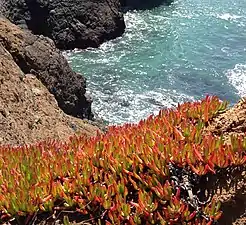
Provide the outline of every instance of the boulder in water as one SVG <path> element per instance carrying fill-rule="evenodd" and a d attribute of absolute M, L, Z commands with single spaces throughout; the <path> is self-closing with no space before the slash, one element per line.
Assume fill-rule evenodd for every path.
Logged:
<path fill-rule="evenodd" d="M 127 8 L 128 9 L 148 9 L 156 7 L 162 4 L 170 4 L 174 1 L 172 0 L 120 0 L 120 2 L 122 6 Z"/>
<path fill-rule="evenodd" d="M 124 33 L 125 25 L 123 15 L 120 11 L 120 4 L 118 0 L 26 0 L 1 0 L 0 7 L 0 11 L 11 21 L 16 24 L 29 29 L 35 34 L 41 34 L 49 37 L 54 40 L 57 47 L 61 49 L 68 49 L 94 47 L 98 47 L 103 42 L 120 36 Z"/>

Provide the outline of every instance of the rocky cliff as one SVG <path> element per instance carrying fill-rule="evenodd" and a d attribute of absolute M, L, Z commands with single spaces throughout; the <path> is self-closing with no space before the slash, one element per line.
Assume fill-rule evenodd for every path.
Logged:
<path fill-rule="evenodd" d="M 0 145 L 7 144 L 16 145 L 32 143 L 49 139 L 59 139 L 63 141 L 67 140 L 69 136 L 76 134 L 95 135 L 98 128 L 88 124 L 82 120 L 66 115 L 58 106 L 56 101 L 53 95 L 49 93 L 45 86 L 33 75 L 24 73 L 20 67 L 16 63 L 14 57 L 10 54 L 11 50 L 7 50 L 4 46 L 1 38 L 0 45 Z M 1 30 L 3 25 L 1 20 Z"/>
<path fill-rule="evenodd" d="M 97 47 L 104 41 L 115 38 L 123 34 L 125 27 L 123 16 L 120 10 L 120 5 L 119 0 L 1 0 L 0 7 L 0 11 L 10 20 L 14 23 L 22 27 L 30 29 L 34 34 L 41 34 L 49 37 L 54 40 L 57 47 L 63 49 L 68 49 L 92 47 Z"/>
<path fill-rule="evenodd" d="M 0 18 L 0 44 L 12 55 L 13 59 L 23 73 L 24 74 L 32 73 L 42 82 L 55 97 L 60 108 L 66 113 L 75 117 L 91 119 L 92 118 L 91 107 L 91 100 L 87 99 L 85 95 L 86 93 L 86 89 L 85 78 L 80 74 L 74 72 L 70 67 L 60 51 L 56 48 L 52 40 L 43 36 L 36 36 L 27 31 L 23 31 L 17 26 L 2 18 Z"/>

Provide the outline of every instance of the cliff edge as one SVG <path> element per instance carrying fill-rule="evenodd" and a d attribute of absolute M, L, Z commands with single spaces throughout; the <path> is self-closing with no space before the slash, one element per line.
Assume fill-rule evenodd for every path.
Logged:
<path fill-rule="evenodd" d="M 85 90 L 85 79 L 79 74 L 73 72 L 60 52 L 55 47 L 51 40 L 42 36 L 36 36 L 22 30 L 5 19 L 0 18 L 0 145 L 7 144 L 15 145 L 26 144 L 49 139 L 67 140 L 70 135 L 77 134 L 84 134 L 88 136 L 95 135 L 99 129 L 91 125 L 80 119 L 66 115 L 58 106 L 58 105 L 65 111 L 73 115 L 80 117 L 84 117 L 85 110 L 89 103 L 86 103 Z M 54 96 L 49 92 L 53 92 Z"/>
<path fill-rule="evenodd" d="M 34 35 L 29 31 L 22 30 L 17 26 L 11 23 L 7 20 L 3 18 L 0 18 L 0 43 L 11 55 L 13 59 L 23 73 L 24 74 L 30 73 L 35 75 L 47 88 L 55 97 L 60 108 L 66 113 L 75 117 L 91 119 L 93 116 L 91 112 L 91 100 L 86 97 L 86 80 L 82 75 L 75 72 L 71 69 L 67 61 L 60 51 L 55 46 L 52 40 L 41 35 Z"/>
<path fill-rule="evenodd" d="M 95 135 L 98 129 L 97 127 L 88 124 L 82 120 L 66 115 L 58 106 L 56 101 L 53 95 L 49 93 L 45 86 L 33 75 L 29 74 L 24 74 L 20 69 L 9 52 L 0 43 L 0 124 L 0 145 L 8 144 L 13 145 L 27 144 L 50 139 L 56 139 L 64 141 L 74 134 L 84 134 L 88 136 Z"/>

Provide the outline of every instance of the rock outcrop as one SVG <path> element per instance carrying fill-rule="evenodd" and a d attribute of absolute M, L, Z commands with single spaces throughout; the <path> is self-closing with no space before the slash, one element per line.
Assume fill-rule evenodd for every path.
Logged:
<path fill-rule="evenodd" d="M 86 98 L 86 82 L 84 77 L 80 74 L 73 72 L 67 61 L 60 51 L 55 46 L 52 40 L 41 35 L 39 36 L 34 35 L 30 32 L 21 30 L 19 27 L 0 17 L 0 43 L 12 56 L 15 62 L 24 74 L 30 73 L 35 75 L 47 88 L 55 97 L 60 108 L 66 113 L 75 117 L 91 119 L 92 118 L 91 107 L 91 100 Z"/>
<path fill-rule="evenodd" d="M 20 67 L 16 64 L 14 59 L 8 50 L 3 45 L 2 40 L 0 43 L 0 145 L 8 144 L 13 145 L 27 144 L 50 139 L 58 139 L 64 141 L 68 139 L 70 135 L 79 134 L 84 134 L 90 136 L 95 135 L 98 129 L 97 127 L 91 125 L 80 119 L 66 115 L 58 106 L 56 101 L 53 95 L 49 93 L 45 86 L 33 75 L 29 74 L 24 74 Z"/>
<path fill-rule="evenodd" d="M 221 209 L 223 212 L 222 216 L 218 224 L 229 225 L 229 224 L 236 225 L 246 225 L 246 173 L 245 168 L 243 173 L 242 171 L 242 179 L 235 179 L 237 182 L 236 184 L 232 182 L 233 179 L 231 179 L 229 174 L 223 174 L 226 178 L 226 182 L 215 184 L 220 188 L 217 192 L 214 197 L 215 200 L 220 201 L 221 205 Z M 226 143 L 230 144 L 233 138 L 240 136 L 242 137 L 242 145 L 237 147 L 244 149 L 244 155 L 245 153 L 245 141 L 246 127 L 246 97 L 243 97 L 237 104 L 230 108 L 213 118 L 208 124 L 204 132 L 208 135 L 211 135 L 219 137 L 223 137 Z"/>
<path fill-rule="evenodd" d="M 215 136 L 216 136 L 220 137 L 222 134 L 226 141 L 230 142 L 230 137 L 233 136 L 244 136 L 246 131 L 246 97 L 244 97 L 235 105 L 224 112 L 215 117 L 212 121 L 210 121 L 209 125 L 205 130 L 205 132 L 208 132 Z"/>
<path fill-rule="evenodd" d="M 120 11 L 120 5 L 119 0 L 1 0 L 0 11 L 11 21 L 16 24 L 29 29 L 35 34 L 41 34 L 49 37 L 54 40 L 57 47 L 61 49 L 68 49 L 94 47 L 98 47 L 103 42 L 117 37 L 122 35 L 125 29 L 125 25 L 122 13 Z"/>
<path fill-rule="evenodd" d="M 151 8 L 156 7 L 162 4 L 170 4 L 174 1 L 172 0 L 120 0 L 121 6 L 126 7 L 128 9 L 147 9 Z"/>

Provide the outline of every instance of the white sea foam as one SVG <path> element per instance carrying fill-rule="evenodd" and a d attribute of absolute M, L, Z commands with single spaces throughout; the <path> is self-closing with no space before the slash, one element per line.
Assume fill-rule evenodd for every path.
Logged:
<path fill-rule="evenodd" d="M 228 13 L 224 13 L 222 14 L 217 14 L 216 17 L 224 20 L 231 21 L 235 21 L 240 18 L 242 18 L 242 16 L 232 14 Z"/>
<path fill-rule="evenodd" d="M 111 123 L 137 122 L 151 114 L 157 114 L 161 108 L 175 107 L 178 102 L 191 101 L 201 97 L 207 92 L 225 97 L 235 96 L 235 92 L 242 96 L 246 94 L 246 65 L 238 64 L 233 68 L 222 75 L 222 71 L 229 65 L 232 59 L 236 63 L 245 61 L 244 42 L 245 38 L 242 26 L 246 25 L 245 9 L 235 8 L 216 6 L 211 0 L 211 4 L 203 1 L 188 0 L 188 1 L 177 0 L 174 6 L 165 8 L 154 9 L 153 11 L 130 11 L 125 14 L 126 30 L 122 37 L 105 43 L 95 50 L 90 48 L 79 53 L 75 51 L 66 53 L 74 68 L 87 76 L 87 88 L 94 100 L 92 108 L 99 117 Z M 194 88 L 193 82 L 197 83 L 197 88 Z M 211 84 L 215 78 L 215 86 Z M 145 79 L 150 75 L 151 79 Z M 228 86 L 228 80 L 232 84 Z M 179 86 L 185 84 L 184 88 Z M 227 27 L 228 31 L 222 28 Z"/>
<path fill-rule="evenodd" d="M 190 101 L 194 101 L 194 98 L 175 90 L 159 89 L 152 91 L 147 91 L 139 93 L 129 89 L 123 89 L 111 95 L 105 95 L 99 91 L 94 90 L 92 94 L 95 96 L 93 107 L 99 117 L 107 121 L 110 121 L 111 124 L 122 123 L 128 122 L 135 123 L 151 114 L 158 114 L 160 109 L 167 108 L 176 107 L 177 103 L 181 103 L 188 100 Z M 100 96 L 100 98 L 97 97 Z"/>
<path fill-rule="evenodd" d="M 227 71 L 226 74 L 231 84 L 235 87 L 238 92 L 238 93 L 241 97 L 246 96 L 246 64 L 236 64 L 234 68 Z"/>
<path fill-rule="evenodd" d="M 139 29 L 139 27 L 144 28 L 148 28 L 149 24 L 145 21 L 143 16 L 139 13 L 136 11 L 134 12 L 127 12 L 124 16 L 125 21 L 126 25 L 126 28 L 129 30 Z"/>
<path fill-rule="evenodd" d="M 222 52 L 228 54 L 230 51 L 231 50 L 230 47 L 222 47 L 221 50 Z"/>

